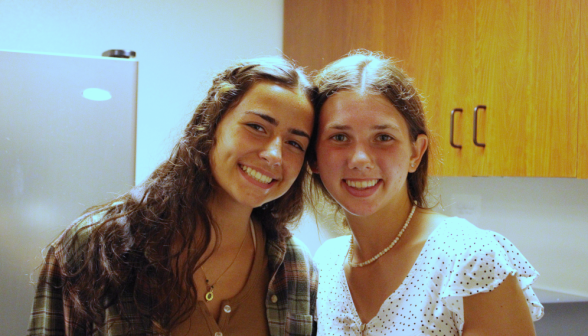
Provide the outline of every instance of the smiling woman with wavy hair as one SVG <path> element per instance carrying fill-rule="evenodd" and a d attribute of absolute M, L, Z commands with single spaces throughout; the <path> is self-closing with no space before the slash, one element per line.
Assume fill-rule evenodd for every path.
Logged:
<path fill-rule="evenodd" d="M 28 334 L 33 335 L 75 335 L 98 334 L 117 335 L 188 334 L 213 335 L 219 332 L 259 335 L 312 334 L 317 275 L 306 247 L 290 235 L 287 225 L 300 217 L 303 206 L 303 186 L 307 181 L 306 151 L 313 133 L 314 114 L 310 101 L 311 87 L 302 70 L 281 57 L 269 57 L 238 62 L 216 76 L 207 95 L 199 105 L 168 160 L 159 166 L 145 182 L 110 203 L 91 208 L 50 245 L 39 279 Z"/>
<path fill-rule="evenodd" d="M 444 216 L 427 208 L 426 199 L 428 166 L 432 163 L 430 135 L 427 126 L 423 104 L 413 82 L 395 62 L 381 54 L 360 49 L 329 64 L 315 76 L 316 93 L 315 108 L 318 114 L 317 135 L 310 159 L 313 172 L 314 192 L 335 203 L 344 214 L 351 235 L 332 239 L 324 243 L 314 255 L 319 268 L 319 291 L 317 297 L 318 335 L 533 335 L 533 321 L 542 317 L 543 309 L 531 286 L 539 274 L 512 243 L 498 233 L 478 228 L 464 219 Z"/>

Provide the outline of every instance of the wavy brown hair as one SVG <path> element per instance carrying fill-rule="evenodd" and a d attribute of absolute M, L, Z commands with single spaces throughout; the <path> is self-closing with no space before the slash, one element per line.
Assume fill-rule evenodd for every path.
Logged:
<path fill-rule="evenodd" d="M 425 112 L 421 97 L 414 86 L 413 82 L 400 67 L 396 66 L 396 62 L 380 54 L 364 50 L 357 50 L 351 52 L 346 56 L 329 64 L 315 75 L 314 82 L 316 93 L 314 100 L 315 113 L 315 121 L 319 118 L 321 109 L 329 97 L 340 91 L 352 91 L 385 96 L 401 114 L 406 122 L 412 142 L 416 141 L 419 134 L 426 134 L 431 140 L 431 135 L 426 124 Z M 409 199 L 419 207 L 427 207 L 425 195 L 428 181 L 429 157 L 431 150 L 430 145 L 415 172 L 409 173 L 407 178 Z M 341 208 L 325 188 L 318 174 L 313 174 L 311 191 L 315 196 L 315 207 L 317 197 L 325 197 L 329 203 L 339 209 Z M 309 159 L 313 166 L 316 162 L 316 142 L 309 149 Z"/>
<path fill-rule="evenodd" d="M 302 70 L 286 59 L 279 57 L 269 57 L 238 62 L 216 76 L 205 98 L 197 107 L 181 138 L 173 150 L 169 159 L 160 165 L 145 182 L 108 204 L 92 207 L 57 240 L 56 256 L 62 263 L 63 293 L 64 301 L 71 305 L 67 319 L 73 321 L 73 325 L 103 327 L 105 309 L 114 305 L 125 319 L 125 307 L 119 298 L 124 294 L 133 297 L 134 305 L 143 318 L 150 320 L 157 331 L 164 334 L 189 317 L 198 300 L 193 275 L 202 262 L 201 258 L 210 242 L 213 230 L 219 234 L 219 228 L 213 221 L 206 204 L 218 187 L 211 173 L 209 157 L 215 142 L 215 134 L 219 123 L 227 111 L 236 105 L 247 91 L 257 82 L 268 81 L 292 90 L 299 90 L 311 100 L 311 86 Z M 252 218 L 262 224 L 268 238 L 282 240 L 290 235 L 286 225 L 299 218 L 303 209 L 303 185 L 307 179 L 307 161 L 290 189 L 281 197 L 252 210 Z"/>

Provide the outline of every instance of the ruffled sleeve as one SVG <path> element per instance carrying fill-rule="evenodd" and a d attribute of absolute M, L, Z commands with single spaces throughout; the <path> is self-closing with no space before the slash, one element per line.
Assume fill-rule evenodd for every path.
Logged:
<path fill-rule="evenodd" d="M 453 267 L 449 275 L 445 280 L 441 290 L 440 297 L 445 305 L 454 315 L 454 320 L 459 330 L 463 330 L 464 317 L 463 304 L 463 297 L 491 291 L 501 284 L 509 275 L 515 276 L 526 298 L 528 307 L 533 321 L 539 320 L 543 315 L 543 307 L 531 287 L 539 274 L 514 245 L 506 237 L 491 231 L 481 230 L 464 221 L 466 225 L 460 225 L 458 230 L 452 230 L 453 234 L 446 237 L 448 244 L 454 244 L 454 251 L 459 253 L 454 254 Z"/>

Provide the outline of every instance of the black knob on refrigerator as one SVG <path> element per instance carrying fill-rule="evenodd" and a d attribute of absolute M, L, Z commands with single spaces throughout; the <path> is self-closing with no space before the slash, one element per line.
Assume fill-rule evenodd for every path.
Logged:
<path fill-rule="evenodd" d="M 102 53 L 102 56 L 106 57 L 123 58 L 134 58 L 136 57 L 136 53 L 135 51 L 127 50 L 116 49 L 112 49 L 106 51 Z"/>

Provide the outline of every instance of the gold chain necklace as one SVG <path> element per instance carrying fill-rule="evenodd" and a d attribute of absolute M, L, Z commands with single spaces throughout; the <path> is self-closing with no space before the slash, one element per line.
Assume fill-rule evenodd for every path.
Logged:
<path fill-rule="evenodd" d="M 366 261 L 359 263 L 353 263 L 353 247 L 354 245 L 353 236 L 352 234 L 348 254 L 348 264 L 352 267 L 362 267 L 371 264 L 382 256 L 395 246 L 404 232 L 411 220 L 416 208 L 416 204 L 414 204 L 408 217 L 404 225 L 400 231 L 395 239 L 383 250 L 370 259 Z"/>
<path fill-rule="evenodd" d="M 205 277 L 206 282 L 207 286 L 207 292 L 205 295 L 205 300 L 208 302 L 212 301 L 214 297 L 213 290 L 214 290 L 214 286 L 231 267 L 233 265 L 237 258 L 243 246 L 247 236 L 247 234 L 245 234 L 238 251 L 234 258 L 230 264 L 212 284 L 210 284 L 210 282 L 205 272 L 204 266 L 202 266 L 202 270 Z M 253 224 L 250 218 L 250 228 L 251 226 L 252 228 Z"/>

